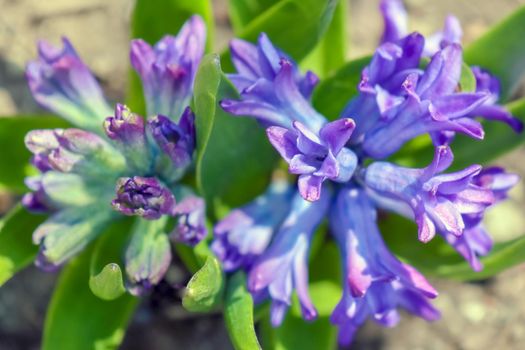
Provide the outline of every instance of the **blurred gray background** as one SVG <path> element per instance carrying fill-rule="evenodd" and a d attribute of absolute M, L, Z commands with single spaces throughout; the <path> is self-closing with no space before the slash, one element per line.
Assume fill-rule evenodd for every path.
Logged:
<path fill-rule="evenodd" d="M 40 38 L 57 43 L 63 34 L 69 37 L 87 64 L 93 69 L 111 100 L 121 100 L 125 90 L 128 66 L 129 19 L 132 7 L 132 0 L 0 0 L 0 116 L 39 111 L 27 89 L 23 71 L 26 62 L 35 57 L 35 41 Z M 433 280 L 441 295 L 434 304 L 444 313 L 442 320 L 432 325 L 405 314 L 400 325 L 393 329 L 383 329 L 372 323 L 367 324 L 359 333 L 352 349 L 524 349 L 525 342 L 525 266 L 518 266 L 494 278 L 478 283 L 462 283 L 440 280 Z M 184 313 L 177 299 L 155 296 L 144 301 L 136 315 L 122 347 L 127 350 L 202 349 L 231 349 L 220 315 L 205 316 Z M 57 275 L 43 273 L 31 267 L 6 284 L 0 291 L 0 350 L 38 349 L 47 305 Z M 465 34 L 464 39 L 466 43 L 483 34 L 485 30 L 521 5 L 525 4 L 525 0 L 439 0 L 411 0 L 406 2 L 410 15 L 410 29 L 429 34 L 440 28 L 447 13 L 454 14 L 460 18 Z M 348 18 L 350 42 L 349 59 L 372 52 L 380 35 L 382 23 L 377 9 L 378 0 L 351 0 Z M 487 222 L 496 240 L 505 240 L 525 233 L 525 188 L 521 183 L 512 193 L 511 200 L 488 214 Z M 231 36 L 225 0 L 213 0 L 218 27 L 215 50 L 223 50 Z M 521 147 L 496 162 L 525 176 L 525 148 Z M 0 216 L 12 203 L 12 199 L 0 191 Z"/>

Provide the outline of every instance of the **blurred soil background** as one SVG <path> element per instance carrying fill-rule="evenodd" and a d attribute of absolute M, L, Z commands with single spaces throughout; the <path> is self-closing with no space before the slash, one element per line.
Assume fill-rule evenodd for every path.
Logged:
<path fill-rule="evenodd" d="M 32 100 L 24 78 L 24 64 L 36 56 L 35 44 L 38 38 L 58 43 L 62 34 L 69 37 L 86 63 L 92 68 L 112 101 L 122 101 L 125 90 L 128 66 L 129 21 L 133 0 L 0 0 L 0 115 L 42 112 Z M 370 322 L 359 332 L 352 349 L 434 349 L 445 350 L 524 349 L 525 342 L 525 266 L 518 266 L 488 280 L 474 283 L 460 283 L 442 280 L 433 280 L 441 294 L 434 304 L 442 311 L 443 319 L 432 325 L 405 314 L 399 326 L 393 329 L 383 329 Z M 127 333 L 122 349 L 128 350 L 203 349 L 231 349 L 220 315 L 204 316 L 183 312 L 178 296 L 167 298 L 161 295 L 173 294 L 172 290 L 161 285 L 158 293 L 144 301 Z M 44 273 L 30 267 L 15 277 L 0 290 L 0 350 L 27 350 L 39 348 L 46 309 L 57 275 Z M 503 18 L 519 6 L 525 4 L 525 0 L 440 0 L 406 0 L 410 15 L 410 29 L 429 34 L 440 28 L 446 15 L 450 13 L 459 17 L 464 29 L 464 42 L 468 42 L 481 35 L 492 24 Z M 349 58 L 354 58 L 372 52 L 380 35 L 382 24 L 377 8 L 378 0 L 352 0 L 348 17 L 351 40 Z M 525 187 L 523 183 L 513 190 L 511 200 L 488 214 L 487 223 L 496 240 L 507 240 L 525 232 Z M 231 36 L 225 0 L 214 0 L 218 29 L 216 36 L 216 51 L 223 50 Z M 525 148 L 522 147 L 495 162 L 525 176 Z M 0 192 L 0 216 L 12 205 L 12 198 Z"/>

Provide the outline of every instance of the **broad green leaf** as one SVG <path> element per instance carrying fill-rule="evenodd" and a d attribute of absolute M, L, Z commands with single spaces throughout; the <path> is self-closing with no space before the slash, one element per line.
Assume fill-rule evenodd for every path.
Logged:
<path fill-rule="evenodd" d="M 256 41 L 261 32 L 265 32 L 270 38 L 274 44 L 288 54 L 294 59 L 299 61 L 307 55 L 316 45 L 327 29 L 337 4 L 338 0 L 283 0 L 278 2 L 253 20 L 240 32 L 238 36 L 243 39 L 254 42 Z M 227 53 L 223 58 L 223 63 L 226 67 L 231 68 Z"/>
<path fill-rule="evenodd" d="M 254 19 L 273 5 L 279 2 L 281 0 L 229 0 L 228 5 L 230 21 L 235 33 L 237 34 L 243 29 Z"/>
<path fill-rule="evenodd" d="M 62 272 L 48 308 L 45 324 L 42 349 L 47 350 L 104 350 L 117 349 L 123 339 L 127 325 L 138 303 L 138 299 L 126 294 L 112 301 L 105 301 L 95 296 L 87 285 L 90 274 L 90 262 L 93 249 L 89 248 L 69 263 Z"/>
<path fill-rule="evenodd" d="M 210 55 L 204 58 L 197 73 L 194 91 L 194 100 L 196 119 L 197 141 L 197 162 L 196 169 L 197 185 L 211 207 L 216 199 L 220 198 L 228 205 L 237 206 L 252 198 L 263 190 L 266 185 L 277 158 L 276 153 L 272 148 L 267 140 L 263 129 L 253 119 L 232 116 L 222 110 L 218 104 L 221 99 L 228 98 L 239 98 L 234 88 L 221 72 L 218 56 Z"/>
<path fill-rule="evenodd" d="M 25 135 L 30 131 L 36 129 L 63 128 L 69 125 L 60 118 L 48 115 L 36 115 L 28 116 L 22 115 L 11 117 L 0 117 L 0 188 L 4 188 L 14 192 L 21 193 L 27 190 L 24 184 L 24 178 L 28 175 L 34 172 L 34 169 L 29 165 L 30 153 L 26 148 L 24 142 Z"/>
<path fill-rule="evenodd" d="M 337 328 L 329 322 L 330 315 L 342 296 L 340 258 L 335 244 L 331 242 L 325 244 L 310 264 L 310 280 L 309 289 L 310 295 L 319 315 L 317 319 L 311 322 L 305 321 L 301 316 L 300 306 L 298 300 L 294 295 L 291 309 L 280 327 L 273 329 L 274 334 L 269 337 L 273 345 L 269 347 L 279 350 L 299 349 L 303 350 L 336 349 Z M 268 335 L 268 330 L 262 334 Z M 265 339 L 264 345 L 268 344 Z"/>
<path fill-rule="evenodd" d="M 341 67 L 345 63 L 347 50 L 349 39 L 346 34 L 347 30 L 348 14 L 348 1 L 339 1 L 337 5 L 331 22 L 326 32 L 321 40 L 314 49 L 301 63 L 301 67 L 306 70 L 310 70 L 322 77 L 328 76 Z"/>
<path fill-rule="evenodd" d="M 484 266 L 483 270 L 479 272 L 473 271 L 466 261 L 449 245 L 439 235 L 427 243 L 422 243 L 417 240 L 417 226 L 411 221 L 395 215 L 391 215 L 387 219 L 380 222 L 382 234 L 391 250 L 404 261 L 412 265 L 424 274 L 461 280 L 472 280 L 488 278 L 506 269 L 525 261 L 525 236 L 506 242 L 496 243 L 491 253 L 480 259 Z"/>
<path fill-rule="evenodd" d="M 176 35 L 186 20 L 196 13 L 203 18 L 207 25 L 207 51 L 211 51 L 214 40 L 213 36 L 214 26 L 212 7 L 211 0 L 136 0 L 135 6 L 132 17 L 131 28 L 131 34 L 133 39 L 138 38 L 142 39 L 151 44 L 155 44 L 159 40 L 166 35 Z M 139 113 L 145 113 L 145 105 L 141 83 L 139 77 L 132 68 L 130 71 L 130 83 L 126 100 L 131 109 Z"/>
<path fill-rule="evenodd" d="M 504 99 L 509 98 L 525 73 L 525 48 L 523 34 L 525 31 L 525 6 L 523 6 L 491 29 L 481 37 L 466 47 L 464 55 L 465 61 L 471 65 L 478 65 L 490 71 L 500 79 L 502 84 L 502 95 Z"/>
<path fill-rule="evenodd" d="M 113 300 L 124 294 L 126 290 L 120 266 L 124 266 L 123 257 L 126 243 L 129 240 L 131 225 L 133 221 L 131 218 L 126 218 L 115 224 L 100 237 L 95 244 L 91 258 L 90 265 L 90 271 L 89 286 L 92 292 L 101 299 L 108 300 Z"/>
<path fill-rule="evenodd" d="M 371 57 L 367 56 L 349 62 L 342 67 L 332 76 L 322 81 L 314 91 L 313 98 L 313 104 L 316 109 L 327 118 L 331 120 L 337 119 L 350 99 L 357 95 L 358 91 L 357 88 L 361 78 L 361 72 L 370 61 Z"/>
<path fill-rule="evenodd" d="M 229 335 L 235 349 L 238 350 L 248 350 L 261 349 L 254 329 L 253 308 L 253 300 L 251 295 L 246 288 L 246 278 L 243 272 L 239 271 L 230 278 L 227 284 L 224 311 L 224 315 Z"/>
<path fill-rule="evenodd" d="M 28 212 L 19 204 L 8 213 L 0 222 L 0 287 L 13 276 L 13 275 L 31 263 L 34 259 L 38 251 L 38 246 L 32 243 L 32 234 L 36 227 L 42 223 L 46 217 L 42 215 L 35 215 Z"/>
<path fill-rule="evenodd" d="M 208 312 L 218 307 L 222 299 L 224 288 L 224 274 L 218 260 L 214 256 L 209 256 L 202 268 L 193 275 L 186 288 L 185 294 L 182 301 L 183 305 L 187 310 L 195 312 Z"/>

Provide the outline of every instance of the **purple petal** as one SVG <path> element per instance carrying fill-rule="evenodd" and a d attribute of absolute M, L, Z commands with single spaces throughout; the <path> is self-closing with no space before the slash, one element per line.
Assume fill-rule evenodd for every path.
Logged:
<path fill-rule="evenodd" d="M 300 175 L 298 181 L 298 185 L 299 191 L 302 197 L 306 200 L 312 202 L 316 201 L 320 198 L 321 194 L 321 189 L 323 178 L 318 176 L 312 175 Z"/>
<path fill-rule="evenodd" d="M 349 140 L 355 127 L 355 123 L 352 119 L 348 118 L 342 118 L 335 121 L 326 124 L 321 128 L 320 133 L 320 137 L 323 143 L 327 145 L 334 155 L 337 155 L 340 151 L 346 144 Z"/>
<path fill-rule="evenodd" d="M 380 10 L 383 18 L 384 28 L 380 43 L 389 42 L 393 42 L 398 40 L 405 36 L 408 32 L 407 24 L 408 22 L 408 16 L 401 0 L 382 0 L 380 3 Z"/>
<path fill-rule="evenodd" d="M 295 155 L 299 153 L 299 151 L 296 145 L 297 135 L 293 132 L 287 129 L 280 127 L 274 126 L 266 129 L 267 135 L 271 144 L 278 151 L 282 158 L 289 162 L 290 162 Z"/>

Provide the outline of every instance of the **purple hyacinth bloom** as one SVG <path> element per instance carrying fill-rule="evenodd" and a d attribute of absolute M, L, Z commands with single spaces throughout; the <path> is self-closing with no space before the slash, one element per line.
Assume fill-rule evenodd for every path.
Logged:
<path fill-rule="evenodd" d="M 302 95 L 308 99 L 313 91 L 318 82 L 318 78 L 313 72 L 309 71 L 303 76 L 300 73 L 296 65 L 288 55 L 274 46 L 267 35 L 261 32 L 258 39 L 257 45 L 238 39 L 233 39 L 230 43 L 231 59 L 238 73 L 232 74 L 228 74 L 228 77 L 240 92 L 253 85 L 258 81 L 263 80 L 270 82 L 274 81 L 281 69 L 281 60 L 285 59 L 292 64 L 292 76 Z"/>
<path fill-rule="evenodd" d="M 191 164 L 193 154 L 195 147 L 195 116 L 188 106 L 184 111 L 178 123 L 175 123 L 165 116 L 160 115 L 152 117 L 148 119 L 148 129 L 153 138 L 162 151 L 169 157 L 173 165 L 181 170 L 185 170 Z"/>
<path fill-rule="evenodd" d="M 214 240 L 211 246 L 212 250 L 221 261 L 225 271 L 231 271 L 241 268 L 249 268 L 258 256 L 262 254 L 269 245 L 274 233 L 288 214 L 290 209 L 292 196 L 294 192 L 292 188 L 286 181 L 276 180 L 269 187 L 266 192 L 244 206 L 233 210 L 224 218 L 215 225 L 214 232 Z"/>
<path fill-rule="evenodd" d="M 123 214 L 128 216 L 137 215 L 149 220 L 154 220 L 158 219 L 163 215 L 172 215 L 175 204 L 175 198 L 171 192 L 155 178 L 148 178 L 136 176 L 129 178 L 121 178 L 117 181 L 116 190 L 116 197 L 112 202 L 113 208 Z"/>
<path fill-rule="evenodd" d="M 232 60 L 237 69 L 238 73 L 228 75 L 240 93 L 240 100 L 234 100 L 229 99 L 221 101 L 221 108 L 234 115 L 254 117 L 267 126 L 274 125 L 288 128 L 292 128 L 292 122 L 296 120 L 304 124 L 314 131 L 318 131 L 322 125 L 326 123 L 326 119 L 316 111 L 313 108 L 308 100 L 318 79 L 311 73 L 307 73 L 305 77 L 300 76 L 295 63 L 274 47 L 265 34 L 261 34 L 257 47 L 244 41 L 234 40 L 231 45 Z"/>
<path fill-rule="evenodd" d="M 132 41 L 130 54 L 131 64 L 141 78 L 146 99 L 147 111 L 149 116 L 160 114 L 167 116 L 173 120 L 178 120 L 184 110 L 190 103 L 195 75 L 200 61 L 203 56 L 206 38 L 206 29 L 203 20 L 198 16 L 192 16 L 183 26 L 177 36 L 166 35 L 153 47 L 144 41 L 139 39 Z"/>
<path fill-rule="evenodd" d="M 187 197 L 178 202 L 176 206 L 173 209 L 173 215 L 177 217 L 177 222 L 175 227 L 170 236 L 176 241 L 193 246 L 199 243 L 207 234 L 205 215 L 205 202 L 202 198 L 194 196 L 187 196 Z"/>
<path fill-rule="evenodd" d="M 170 245 L 168 236 L 164 230 L 166 223 L 166 217 L 156 220 L 146 220 L 138 219 L 133 227 L 132 232 L 131 239 L 126 249 L 125 256 L 127 274 L 132 285 L 128 290 L 133 294 L 140 295 L 147 291 L 160 282 L 165 275 L 169 267 L 172 258 Z"/>
<path fill-rule="evenodd" d="M 116 104 L 114 116 L 107 117 L 103 125 L 107 136 L 114 141 L 120 151 L 125 157 L 129 167 L 135 171 L 144 172 L 150 171 L 152 162 L 151 160 L 153 155 L 147 143 L 144 118 L 134 113 L 126 106 L 121 104 Z"/>
<path fill-rule="evenodd" d="M 462 216 L 465 223 L 465 229 L 462 235 L 458 236 L 448 233 L 441 233 L 448 243 L 466 259 L 475 271 L 481 271 L 483 267 L 479 259 L 480 256 L 487 255 L 491 250 L 493 243 L 489 234 L 482 223 L 483 213 L 477 214 L 466 214 Z M 497 167 L 492 167 L 483 170 L 473 178 L 473 183 L 477 186 L 490 190 L 494 197 L 494 205 L 506 199 L 509 190 L 518 183 L 519 179 L 518 175 L 505 172 L 504 169 Z"/>
<path fill-rule="evenodd" d="M 388 91 L 384 91 L 383 106 L 379 105 L 382 117 L 367 133 L 362 148 L 369 157 L 380 159 L 387 157 L 400 149 L 403 144 L 417 136 L 428 133 L 432 135 L 435 141 L 440 139 L 443 132 L 460 132 L 477 139 L 481 139 L 485 136 L 481 124 L 473 119 L 470 113 L 487 101 L 489 95 L 484 92 L 476 92 L 472 93 L 456 92 L 461 74 L 462 60 L 462 48 L 458 45 L 452 44 L 435 54 L 422 75 L 415 72 L 408 75 L 403 83 L 404 94 L 400 96 L 393 96 Z"/>
<path fill-rule="evenodd" d="M 273 327 L 281 324 L 287 311 L 291 304 L 292 293 L 295 288 L 300 303 L 303 316 L 306 320 L 312 320 L 317 316 L 317 312 L 310 299 L 308 291 L 308 259 L 310 243 L 313 233 L 325 215 L 330 203 L 331 193 L 326 189 L 318 201 L 312 203 L 304 200 L 298 193 L 292 199 L 291 210 L 268 248 L 255 262 L 248 275 L 248 290 L 257 296 L 264 295 L 269 295 L 272 301 L 271 308 L 271 320 Z"/>
<path fill-rule="evenodd" d="M 387 162 L 374 162 L 366 170 L 365 181 L 372 194 L 385 198 L 382 202 L 380 197 L 378 201 L 390 209 L 400 212 L 406 216 L 413 217 L 418 225 L 418 232 L 420 241 L 427 242 L 433 238 L 437 230 L 443 234 L 462 235 L 466 226 L 462 215 L 481 215 L 487 207 L 494 203 L 495 199 L 492 189 L 476 184 L 476 176 L 481 172 L 481 166 L 473 165 L 454 173 L 440 174 L 450 166 L 453 160 L 452 152 L 448 146 L 438 146 L 436 151 L 434 159 L 428 167 L 421 169 L 404 168 Z"/>
<path fill-rule="evenodd" d="M 38 43 L 38 59 L 29 63 L 27 67 L 26 74 L 30 89 L 36 101 L 45 108 L 59 115 L 79 127 L 99 131 L 101 123 L 107 115 L 111 114 L 111 109 L 105 101 L 101 88 L 93 75 L 77 54 L 68 39 L 62 38 L 63 48 L 57 48 L 44 41 Z"/>
<path fill-rule="evenodd" d="M 382 0 L 380 3 L 380 11 L 382 15 L 384 24 L 384 30 L 381 39 L 381 43 L 390 42 L 395 42 L 408 34 L 408 17 L 402 0 Z"/>
<path fill-rule="evenodd" d="M 339 326 L 339 342 L 343 345 L 349 344 L 355 332 L 368 317 L 372 317 L 375 321 L 384 326 L 389 327 L 396 325 L 399 319 L 397 308 L 402 307 L 414 314 L 428 320 L 434 320 L 439 318 L 439 312 L 429 303 L 428 299 L 437 297 L 437 292 L 418 271 L 409 265 L 402 263 L 389 251 L 384 242 L 377 226 L 377 214 L 365 191 L 357 188 L 342 188 L 338 192 L 335 204 L 330 214 L 330 226 L 341 251 L 344 275 L 343 297 L 331 315 L 331 322 Z"/>
<path fill-rule="evenodd" d="M 389 42 L 382 45 L 376 50 L 370 63 L 362 72 L 361 81 L 358 88 L 360 93 L 348 103 L 341 115 L 352 117 L 356 123 L 356 128 L 350 140 L 351 144 L 361 144 L 365 134 L 380 121 L 390 115 L 392 110 L 403 102 L 403 88 L 402 84 L 409 74 L 420 71 L 419 66 L 425 39 L 419 33 L 414 33 L 396 42 Z"/>
<path fill-rule="evenodd" d="M 357 165 L 357 156 L 349 149 L 344 147 L 351 135 L 355 125 L 352 119 L 344 118 L 325 124 L 320 130 L 318 135 L 296 120 L 293 124 L 293 130 L 275 126 L 267 128 L 268 138 L 274 147 L 289 164 L 290 173 L 299 175 L 298 184 L 299 190 L 304 199 L 311 201 L 319 200 L 322 183 L 327 179 L 338 182 L 346 182 L 350 180 Z"/>

